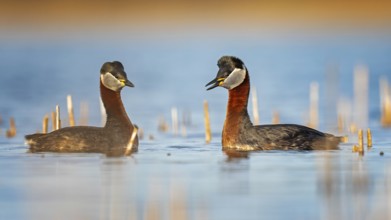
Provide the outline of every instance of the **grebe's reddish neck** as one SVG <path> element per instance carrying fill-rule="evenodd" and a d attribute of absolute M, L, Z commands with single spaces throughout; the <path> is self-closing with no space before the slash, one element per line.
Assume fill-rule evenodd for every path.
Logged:
<path fill-rule="evenodd" d="M 107 120 L 105 126 L 106 127 L 110 127 L 110 125 L 114 124 L 118 125 L 118 122 L 129 127 L 129 128 L 133 128 L 133 126 L 126 112 L 121 99 L 120 91 L 114 91 L 107 88 L 103 85 L 102 81 L 100 81 L 100 88 L 101 98 L 105 108 L 107 116 Z"/>
<path fill-rule="evenodd" d="M 245 79 L 242 84 L 230 90 L 229 91 L 229 96 L 227 110 L 227 115 L 238 113 L 245 111 L 247 112 L 247 107 L 249 94 L 250 88 L 250 82 L 248 73 L 246 73 L 246 75 Z"/>
<path fill-rule="evenodd" d="M 244 124 L 252 125 L 248 114 L 247 107 L 250 88 L 250 82 L 248 73 L 246 73 L 246 77 L 242 84 L 230 90 L 229 91 L 229 96 L 227 108 L 226 118 L 224 124 L 222 136 L 222 142 L 223 146 L 234 146 L 238 143 L 238 139 L 242 123 Z"/>

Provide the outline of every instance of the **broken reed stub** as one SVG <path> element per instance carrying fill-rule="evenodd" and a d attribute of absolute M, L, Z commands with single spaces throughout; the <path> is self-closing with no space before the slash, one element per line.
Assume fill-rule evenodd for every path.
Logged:
<path fill-rule="evenodd" d="M 178 109 L 176 107 L 172 107 L 174 108 L 171 108 L 171 112 L 172 126 L 172 131 L 174 135 L 178 135 L 179 128 L 178 115 Z"/>
<path fill-rule="evenodd" d="M 252 91 L 252 108 L 254 121 L 254 125 L 259 125 L 260 122 L 259 117 L 258 103 L 257 94 L 256 88 L 254 87 Z"/>
<path fill-rule="evenodd" d="M 344 119 L 342 115 L 340 113 L 337 117 L 337 121 L 338 125 L 337 123 L 338 132 L 341 132 L 339 133 L 343 132 L 344 128 Z"/>
<path fill-rule="evenodd" d="M 182 137 L 187 137 L 187 129 L 185 124 L 183 122 L 181 125 L 181 133 Z"/>
<path fill-rule="evenodd" d="M 56 105 L 55 117 L 56 121 L 56 125 L 55 130 L 57 130 L 61 128 L 61 124 L 60 113 L 60 109 L 59 105 Z"/>
<path fill-rule="evenodd" d="M 319 86 L 318 82 L 312 82 L 310 85 L 310 106 L 309 113 L 310 111 L 309 120 L 309 124 L 308 122 L 309 127 L 313 128 L 317 128 L 319 123 Z"/>
<path fill-rule="evenodd" d="M 42 122 L 42 133 L 44 134 L 48 133 L 48 127 L 49 119 L 48 115 L 45 115 Z"/>
<path fill-rule="evenodd" d="M 134 142 L 138 132 L 138 128 L 135 126 L 134 125 L 133 130 L 131 136 L 131 137 L 125 151 L 125 154 L 123 155 L 127 156 L 131 154 L 132 153 L 133 145 L 134 147 Z"/>
<path fill-rule="evenodd" d="M 210 120 L 209 114 L 208 103 L 205 99 L 203 104 L 204 112 L 204 116 L 205 132 L 205 139 L 206 143 L 210 143 L 211 139 L 211 135 Z"/>
<path fill-rule="evenodd" d="M 10 120 L 10 126 L 8 130 L 6 132 L 6 137 L 8 138 L 12 138 L 16 136 L 16 128 L 15 121 L 13 117 L 11 117 Z"/>
<path fill-rule="evenodd" d="M 164 117 L 165 116 L 160 116 L 158 120 L 158 130 L 161 132 L 168 132 L 169 128 L 169 126 Z"/>
<path fill-rule="evenodd" d="M 67 98 L 67 106 L 69 121 L 69 126 L 75 126 L 74 112 L 73 107 L 72 99 L 71 95 L 68 95 Z"/>
<path fill-rule="evenodd" d="M 352 124 L 351 122 L 350 127 L 349 129 L 351 133 L 356 133 L 357 131 L 357 127 L 353 122 Z"/>
<path fill-rule="evenodd" d="M 367 147 L 368 149 L 372 148 L 372 136 L 370 128 L 368 128 L 367 131 Z"/>
<path fill-rule="evenodd" d="M 80 104 L 80 115 L 79 124 L 83 126 L 87 126 L 88 124 L 88 108 L 89 110 L 88 103 L 83 101 Z"/>
<path fill-rule="evenodd" d="M 347 143 L 349 141 L 348 136 L 342 136 L 340 139 L 342 143 Z"/>
<path fill-rule="evenodd" d="M 363 130 L 361 129 L 359 129 L 358 134 L 358 140 L 359 154 L 362 155 L 364 154 L 364 145 Z"/>
<path fill-rule="evenodd" d="M 279 112 L 277 111 L 273 111 L 272 118 L 272 124 L 279 124 L 280 123 L 280 119 Z"/>
<path fill-rule="evenodd" d="M 52 131 L 56 130 L 57 125 L 56 124 L 56 112 L 54 111 L 52 112 L 51 113 L 52 127 Z"/>
<path fill-rule="evenodd" d="M 101 118 L 101 122 L 102 126 L 105 126 L 107 118 L 106 111 L 106 110 L 103 103 L 102 99 L 100 99 L 100 108 Z"/>
<path fill-rule="evenodd" d="M 139 128 L 138 132 L 138 136 L 139 140 L 142 140 L 144 137 L 144 130 L 141 128 Z"/>
<path fill-rule="evenodd" d="M 353 78 L 354 84 L 353 86 L 354 90 L 354 95 L 353 120 L 357 126 L 357 127 L 362 128 L 368 128 L 369 102 L 369 71 L 367 65 L 357 65 L 354 69 L 354 80 Z"/>
<path fill-rule="evenodd" d="M 391 127 L 391 90 L 388 83 L 387 79 L 385 77 L 381 77 L 380 80 L 379 85 L 380 83 L 380 104 L 381 116 L 380 121 L 381 119 L 381 125 L 384 127 Z"/>

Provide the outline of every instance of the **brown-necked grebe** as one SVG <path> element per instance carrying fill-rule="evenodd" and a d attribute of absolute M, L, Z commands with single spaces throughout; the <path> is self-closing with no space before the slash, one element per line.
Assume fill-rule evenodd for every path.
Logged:
<path fill-rule="evenodd" d="M 128 147 L 134 127 L 127 115 L 121 99 L 120 92 L 124 86 L 135 87 L 128 79 L 122 64 L 117 61 L 104 63 L 100 71 L 100 92 L 102 101 L 106 110 L 107 120 L 104 127 L 81 126 L 67 127 L 45 134 L 38 133 L 25 136 L 27 144 L 30 144 L 30 152 L 87 152 L 104 153 L 110 155 L 121 155 L 130 147 L 132 152 L 137 151 L 138 143 L 137 135 L 134 140 L 133 145 Z"/>
<path fill-rule="evenodd" d="M 314 129 L 299 125 L 291 124 L 265 125 L 254 126 L 250 120 L 247 110 L 248 99 L 250 88 L 250 81 L 248 71 L 244 64 L 239 58 L 230 56 L 224 56 L 219 59 L 218 64 L 219 70 L 215 79 L 214 79 L 205 86 L 212 85 L 207 90 L 220 86 L 229 90 L 229 96 L 226 117 L 222 134 L 222 145 L 224 149 L 233 149 L 245 151 L 252 150 L 315 150 L 338 149 L 341 138 L 336 136 L 318 131 Z"/>

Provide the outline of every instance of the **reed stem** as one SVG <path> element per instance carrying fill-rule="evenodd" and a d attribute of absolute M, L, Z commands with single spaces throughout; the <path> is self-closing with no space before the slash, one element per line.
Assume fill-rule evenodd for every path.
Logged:
<path fill-rule="evenodd" d="M 6 132 L 6 137 L 8 138 L 12 138 L 16 136 L 16 128 L 15 121 L 13 117 L 11 117 L 10 120 L 10 126 L 8 130 Z"/>
<path fill-rule="evenodd" d="M 134 125 L 130 140 L 126 148 L 125 155 L 126 156 L 130 155 L 132 152 L 132 151 L 134 144 L 135 139 L 138 132 L 138 128 L 135 126 Z"/>
<path fill-rule="evenodd" d="M 48 125 L 49 119 L 48 115 L 45 115 L 43 119 L 42 126 L 42 133 L 44 133 L 44 134 L 48 133 Z"/>
<path fill-rule="evenodd" d="M 371 147 L 372 149 L 372 136 L 370 128 L 368 128 L 367 131 L 367 145 L 368 151 Z"/>
<path fill-rule="evenodd" d="M 73 96 L 69 95 L 67 97 L 67 106 L 69 121 L 69 126 L 75 126 L 74 112 L 73 108 L 72 97 Z"/>
<path fill-rule="evenodd" d="M 277 111 L 273 111 L 272 120 L 272 124 L 279 124 L 280 123 L 280 119 L 279 112 Z"/>
<path fill-rule="evenodd" d="M 259 117 L 258 105 L 257 92 L 255 86 L 252 91 L 252 106 L 254 121 L 254 125 L 259 125 L 260 122 Z"/>
<path fill-rule="evenodd" d="M 169 126 L 166 121 L 164 117 L 165 116 L 160 116 L 158 120 L 158 130 L 161 132 L 167 132 L 169 130 Z"/>
<path fill-rule="evenodd" d="M 380 80 L 380 95 L 381 119 L 381 125 L 384 127 L 391 127 L 391 90 L 389 87 L 388 82 L 383 76 Z"/>
<path fill-rule="evenodd" d="M 363 130 L 361 129 L 359 129 L 358 134 L 358 143 L 359 153 L 360 155 L 364 155 L 364 145 Z"/>
<path fill-rule="evenodd" d="M 88 124 L 88 103 L 86 102 L 81 102 L 80 105 L 80 117 L 79 124 L 82 125 L 87 126 Z"/>
<path fill-rule="evenodd" d="M 176 107 L 173 107 L 171 110 L 172 126 L 174 136 L 175 135 L 179 134 L 178 133 L 178 127 L 179 129 L 178 120 L 178 111 Z"/>
<path fill-rule="evenodd" d="M 52 126 L 52 131 L 56 130 L 57 125 L 56 124 L 57 120 L 56 122 L 56 113 L 54 110 L 52 113 L 51 111 Z"/>
<path fill-rule="evenodd" d="M 204 116 L 205 132 L 205 139 L 206 143 L 210 143 L 211 139 L 211 135 L 210 120 L 208 107 L 208 103 L 207 100 L 204 100 L 203 107 L 204 105 Z"/>
<path fill-rule="evenodd" d="M 353 111 L 354 123 L 360 128 L 366 128 L 368 124 L 368 115 L 369 110 L 368 103 L 369 79 L 369 72 L 367 67 L 365 66 L 356 66 L 354 70 L 354 106 Z"/>
<path fill-rule="evenodd" d="M 318 82 L 312 82 L 310 85 L 310 110 L 309 127 L 313 128 L 317 128 L 319 122 L 318 115 L 319 109 L 318 111 L 319 105 L 319 86 Z"/>
<path fill-rule="evenodd" d="M 56 121 L 56 125 L 55 130 L 57 130 L 61 128 L 61 124 L 60 113 L 60 109 L 59 105 L 56 105 L 56 114 L 55 112 L 56 117 L 55 115 Z"/>

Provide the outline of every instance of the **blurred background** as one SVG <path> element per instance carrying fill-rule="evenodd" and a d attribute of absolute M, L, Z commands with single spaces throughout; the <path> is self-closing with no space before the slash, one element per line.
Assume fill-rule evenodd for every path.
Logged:
<path fill-rule="evenodd" d="M 0 1 L 0 167 L 6 167 L 0 171 L 0 219 L 61 219 L 66 217 L 92 219 L 177 219 L 241 219 L 244 215 L 249 219 L 259 219 L 259 215 L 267 219 L 389 219 L 390 202 L 388 197 L 390 178 L 389 168 L 391 112 L 391 93 L 388 85 L 391 78 L 391 1 L 348 0 L 314 1 L 307 0 L 221 1 L 104 1 L 59 1 L 54 0 L 16 1 Z M 313 152 L 300 154 L 289 152 L 255 153 L 233 162 L 221 152 L 220 136 L 225 117 L 227 90 L 219 88 L 207 92 L 204 87 L 217 73 L 217 60 L 224 55 L 233 55 L 242 59 L 250 72 L 252 89 L 258 97 L 259 123 L 295 123 L 307 125 L 336 134 L 349 136 L 349 142 L 341 146 L 342 150 L 328 153 Z M 99 95 L 99 71 L 102 63 L 114 60 L 120 60 L 135 88 L 125 88 L 122 92 L 123 103 L 131 120 L 144 130 L 145 137 L 141 142 L 139 153 L 131 158 L 109 158 L 93 155 L 26 154 L 23 135 L 42 130 L 42 118 L 54 111 L 56 105 L 60 105 L 63 126 L 68 126 L 67 95 L 72 95 L 76 120 L 76 124 L 102 125 Z M 362 158 L 350 151 L 357 142 L 357 128 L 373 130 L 374 147 Z M 204 139 L 203 100 L 208 100 L 213 141 L 207 146 Z M 5 138 L 10 118 L 14 118 L 17 132 L 12 139 Z M 173 134 L 172 115 L 177 110 L 181 128 L 179 134 Z M 158 124 L 163 118 L 168 128 L 168 133 L 158 132 Z M 253 119 L 253 103 L 250 96 L 249 113 Z"/>
<path fill-rule="evenodd" d="M 153 130 L 160 114 L 170 115 L 170 108 L 176 107 L 183 111 L 191 111 L 195 121 L 201 120 L 201 104 L 204 99 L 213 100 L 211 104 L 212 120 L 216 120 L 215 130 L 219 131 L 224 117 L 226 92 L 220 89 L 206 93 L 203 86 L 212 79 L 217 71 L 216 61 L 223 55 L 236 55 L 244 61 L 250 72 L 252 85 L 257 87 L 262 123 L 271 122 L 272 112 L 280 112 L 282 122 L 306 123 L 309 103 L 309 84 L 314 81 L 320 83 L 320 121 L 333 126 L 336 122 L 337 102 L 341 97 L 353 104 L 353 73 L 356 65 L 366 66 L 369 72 L 370 103 L 369 112 L 376 118 L 380 117 L 380 104 L 378 86 L 380 76 L 390 74 L 389 58 L 391 51 L 390 33 L 391 17 L 389 10 L 391 3 L 386 1 L 205 1 L 47 1 L 2 1 L 0 9 L 0 63 L 3 70 L 0 98 L 1 102 L 0 111 L 5 119 L 13 115 L 21 115 L 16 123 L 25 122 L 21 128 L 29 132 L 32 125 L 40 126 L 40 118 L 58 104 L 65 107 L 66 94 L 72 95 L 75 103 L 76 115 L 81 101 L 90 105 L 90 123 L 100 123 L 98 107 L 98 75 L 101 64 L 106 61 L 117 60 L 123 62 L 131 80 L 135 82 L 136 88 L 124 92 L 124 101 L 129 113 L 136 123 Z M 326 78 L 335 81 L 325 86 Z M 326 72 L 333 72 L 331 77 L 326 76 Z"/>
<path fill-rule="evenodd" d="M 353 105 L 353 73 L 357 64 L 366 67 L 369 73 L 369 112 L 375 120 L 380 117 L 379 77 L 390 74 L 389 58 L 391 51 L 390 33 L 391 17 L 389 10 L 391 2 L 385 1 L 203 1 L 47 1 L 2 1 L 0 9 L 0 64 L 3 70 L 1 82 L 0 111 L 4 118 L 19 115 L 17 122 L 25 134 L 39 128 L 41 118 L 57 104 L 65 108 L 66 94 L 72 94 L 77 116 L 81 102 L 85 102 L 89 109 L 90 124 L 100 124 L 98 82 L 98 75 L 101 64 L 106 61 L 117 60 L 123 62 L 131 80 L 136 84 L 135 89 L 124 90 L 124 101 L 129 113 L 136 123 L 150 130 L 155 128 L 159 115 L 170 116 L 170 109 L 174 107 L 190 112 L 197 122 L 202 119 L 201 104 L 204 99 L 211 100 L 212 127 L 214 131 L 220 131 L 225 112 L 226 92 L 221 89 L 205 93 L 204 85 L 212 79 L 217 71 L 216 61 L 223 55 L 236 55 L 244 61 L 250 72 L 252 85 L 257 87 L 261 123 L 270 123 L 273 112 L 279 112 L 283 122 L 306 123 L 309 103 L 309 84 L 314 81 L 320 83 L 320 121 L 333 126 L 336 122 L 338 100 L 342 98 Z M 325 86 L 326 79 L 335 80 Z M 327 72 L 331 72 L 332 77 L 327 77 Z"/>

